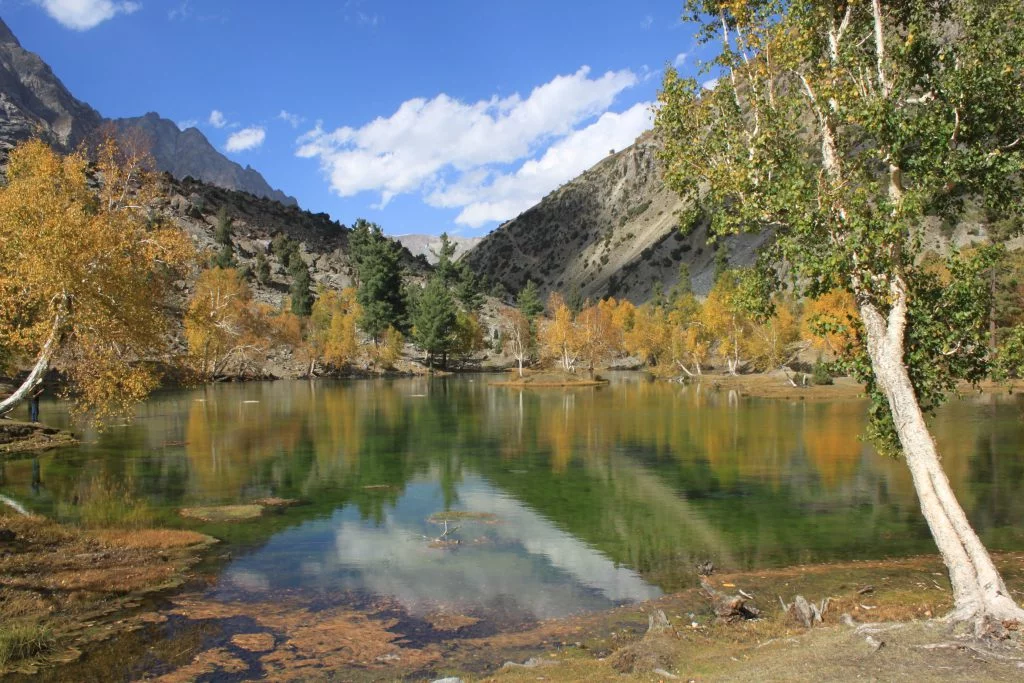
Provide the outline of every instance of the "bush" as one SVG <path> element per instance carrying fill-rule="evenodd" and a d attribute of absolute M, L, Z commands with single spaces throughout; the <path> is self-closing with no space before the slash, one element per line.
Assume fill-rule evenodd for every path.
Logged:
<path fill-rule="evenodd" d="M 831 385 L 834 383 L 831 366 L 820 359 L 817 360 L 812 369 L 812 380 L 814 385 Z"/>

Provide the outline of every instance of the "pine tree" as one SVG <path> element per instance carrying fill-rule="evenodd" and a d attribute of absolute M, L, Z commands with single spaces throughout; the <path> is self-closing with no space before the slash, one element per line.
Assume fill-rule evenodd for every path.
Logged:
<path fill-rule="evenodd" d="M 528 280 L 526 284 L 519 293 L 517 299 L 517 306 L 528 319 L 532 320 L 538 316 L 543 310 L 543 305 L 541 302 L 537 286 L 532 280 Z"/>
<path fill-rule="evenodd" d="M 579 312 L 583 309 L 585 302 L 579 285 L 574 283 L 570 290 L 566 303 L 574 316 L 579 314 Z"/>
<path fill-rule="evenodd" d="M 217 222 L 214 236 L 217 243 L 230 247 L 232 243 L 233 228 L 231 219 L 227 215 L 226 207 L 222 205 L 219 210 L 217 216 Z"/>
<path fill-rule="evenodd" d="M 438 260 L 435 268 L 435 272 L 441 279 L 445 286 L 450 288 L 456 284 L 459 277 L 459 273 L 453 259 L 457 247 L 450 239 L 446 233 L 440 234 L 440 245 L 438 250 L 434 252 Z"/>
<path fill-rule="evenodd" d="M 289 293 L 291 301 L 291 310 L 295 315 L 304 316 L 309 316 L 311 312 L 314 298 L 310 290 L 312 282 L 308 268 L 299 254 L 295 251 L 289 265 L 289 272 L 292 277 L 292 282 L 289 289 Z"/>
<path fill-rule="evenodd" d="M 416 344 L 427 353 L 427 363 L 431 368 L 437 355 L 442 355 L 442 369 L 446 366 L 448 353 L 453 342 L 457 316 L 456 306 L 441 276 L 435 272 L 418 298 L 413 317 L 413 337 Z"/>
<path fill-rule="evenodd" d="M 237 264 L 236 260 L 234 257 L 232 247 L 229 245 L 222 245 L 211 260 L 211 266 L 224 269 L 235 268 Z"/>
<path fill-rule="evenodd" d="M 406 299 L 403 287 L 400 254 L 397 244 L 385 236 L 379 226 L 359 219 L 349 239 L 349 245 L 359 284 L 357 298 L 362 310 L 359 326 L 377 342 L 389 326 L 401 331 L 406 328 Z"/>
<path fill-rule="evenodd" d="M 269 262 L 263 254 L 257 254 L 255 261 L 255 265 L 254 272 L 257 282 L 262 285 L 265 285 L 269 282 L 271 274 Z"/>
<path fill-rule="evenodd" d="M 460 262 L 457 266 L 457 283 L 455 287 L 455 296 L 467 312 L 476 313 L 483 306 L 484 298 L 479 278 L 469 267 L 465 262 Z"/>

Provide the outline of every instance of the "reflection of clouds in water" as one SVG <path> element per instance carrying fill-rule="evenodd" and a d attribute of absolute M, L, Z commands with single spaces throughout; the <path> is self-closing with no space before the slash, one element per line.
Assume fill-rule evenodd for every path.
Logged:
<path fill-rule="evenodd" d="M 473 487 L 459 495 L 468 510 L 494 513 L 503 523 L 495 526 L 496 533 L 504 540 L 514 540 L 522 544 L 529 553 L 546 557 L 553 565 L 570 574 L 583 584 L 599 591 L 609 599 L 615 601 L 644 601 L 661 595 L 660 589 L 645 582 L 634 570 L 618 566 L 605 556 L 556 526 L 527 507 L 504 495 L 481 487 Z"/>
<path fill-rule="evenodd" d="M 352 510 L 340 511 L 330 521 L 312 522 L 279 535 L 258 552 L 235 561 L 225 575 L 231 584 L 244 590 L 264 591 L 252 577 L 257 575 L 268 576 L 270 586 L 298 584 L 299 588 L 329 592 L 352 591 L 392 597 L 411 613 L 422 614 L 445 604 L 466 611 L 502 612 L 507 618 L 541 619 L 608 607 L 619 602 L 646 600 L 662 594 L 658 588 L 646 584 L 635 572 L 621 567 L 525 507 L 475 477 L 466 478 L 458 493 L 467 510 L 497 514 L 500 523 L 488 526 L 474 521 L 460 521 L 459 537 L 466 541 L 459 547 L 433 548 L 424 536 L 424 511 L 437 490 L 434 485 L 414 486 L 380 525 L 372 526 L 351 517 Z M 476 544 L 467 539 L 487 535 L 487 542 Z M 440 531 L 432 527 L 428 533 L 435 535 Z"/>

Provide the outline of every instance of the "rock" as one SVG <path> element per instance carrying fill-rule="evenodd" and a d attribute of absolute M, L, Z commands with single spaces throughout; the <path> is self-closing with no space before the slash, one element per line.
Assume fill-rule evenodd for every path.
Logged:
<path fill-rule="evenodd" d="M 430 683 L 463 683 L 462 679 L 457 677 L 445 677 L 447 678 L 436 679 Z"/>

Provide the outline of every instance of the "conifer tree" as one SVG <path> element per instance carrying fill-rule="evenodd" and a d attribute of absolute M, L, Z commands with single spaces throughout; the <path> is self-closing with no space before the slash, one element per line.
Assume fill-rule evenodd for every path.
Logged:
<path fill-rule="evenodd" d="M 214 237 L 216 242 L 219 244 L 230 247 L 232 244 L 233 227 L 232 222 L 227 213 L 226 206 L 222 205 L 218 211 Z"/>
<path fill-rule="evenodd" d="M 541 302 L 537 286 L 532 280 L 528 280 L 526 284 L 519 293 L 517 299 L 517 306 L 528 319 L 532 320 L 538 316 L 544 309 L 543 303 Z"/>
<path fill-rule="evenodd" d="M 456 325 L 457 311 L 455 304 L 440 274 L 435 273 L 418 297 L 413 316 L 413 337 L 416 344 L 427 353 L 427 364 L 432 367 L 437 356 L 442 356 L 442 369 L 446 366 L 448 353 L 451 348 Z"/>
<path fill-rule="evenodd" d="M 406 328 L 406 304 L 399 250 L 396 243 L 385 236 L 379 226 L 360 219 L 349 239 L 351 254 L 356 270 L 358 284 L 357 299 L 362 311 L 359 326 L 377 343 L 389 326 L 401 331 Z"/>

